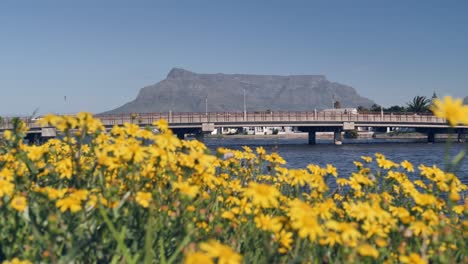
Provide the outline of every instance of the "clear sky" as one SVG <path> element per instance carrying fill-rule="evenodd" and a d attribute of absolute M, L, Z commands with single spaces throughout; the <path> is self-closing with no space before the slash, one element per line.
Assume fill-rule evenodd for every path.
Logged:
<path fill-rule="evenodd" d="M 179 67 L 201 73 L 300 74 L 324 74 L 330 80 L 353 86 L 361 94 L 385 106 L 407 103 L 415 95 L 431 96 L 434 90 L 439 96 L 448 95 L 460 97 L 468 95 L 468 1 L 443 0 L 387 0 L 300 1 L 290 0 L 241 1 L 199 0 L 188 1 L 86 0 L 73 1 L 69 0 L 1 0 L 0 8 L 0 115 L 29 114 L 38 108 L 40 113 L 73 113 L 79 111 L 99 112 L 112 109 L 135 98 L 140 88 L 161 81 L 172 67 Z"/>

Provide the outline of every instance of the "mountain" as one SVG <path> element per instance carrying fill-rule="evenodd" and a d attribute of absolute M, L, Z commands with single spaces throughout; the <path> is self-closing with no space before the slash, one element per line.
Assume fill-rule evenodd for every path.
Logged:
<path fill-rule="evenodd" d="M 465 97 L 463 103 L 464 101 L 464 104 L 468 105 L 468 96 Z"/>
<path fill-rule="evenodd" d="M 207 104 L 209 112 L 222 111 L 243 111 L 244 99 L 244 90 L 247 111 L 264 111 L 268 109 L 275 111 L 284 111 L 293 110 L 302 111 L 318 109 L 332 108 L 333 98 L 341 103 L 341 107 L 355 107 L 359 106 L 370 107 L 374 102 L 359 95 L 352 87 L 327 80 L 324 75 L 291 75 L 287 76 L 267 75 L 233 74 L 200 74 L 174 67 L 169 73 L 166 78 L 158 83 L 142 88 L 135 100 L 113 110 L 103 113 L 104 114 L 158 112 L 204 112 Z"/>

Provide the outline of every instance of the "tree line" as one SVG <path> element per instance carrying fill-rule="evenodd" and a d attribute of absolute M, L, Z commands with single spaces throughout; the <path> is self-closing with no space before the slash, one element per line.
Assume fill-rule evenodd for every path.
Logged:
<path fill-rule="evenodd" d="M 405 106 L 395 105 L 391 106 L 387 108 L 377 104 L 373 104 L 370 108 L 367 108 L 362 106 L 358 106 L 357 110 L 360 112 L 381 112 L 381 111 L 385 112 L 400 113 L 404 112 L 423 113 L 430 113 L 430 107 L 432 104 L 433 100 L 437 98 L 437 96 L 434 92 L 432 98 L 428 98 L 425 96 L 416 96 L 409 102 Z"/>

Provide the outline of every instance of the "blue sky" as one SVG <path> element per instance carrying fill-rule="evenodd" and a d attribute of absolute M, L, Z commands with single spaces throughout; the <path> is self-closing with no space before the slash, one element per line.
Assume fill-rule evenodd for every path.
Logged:
<path fill-rule="evenodd" d="M 431 96 L 434 90 L 439 96 L 448 95 L 460 97 L 468 95 L 468 1 L 399 1 L 361 0 L 325 1 L 274 1 L 223 1 L 215 0 L 171 1 L 41 0 L 2 0 L 0 6 L 0 115 L 28 114 L 38 108 L 40 113 L 72 113 L 80 111 L 99 112 L 112 109 L 135 98 L 140 88 L 161 81 L 173 66 L 201 73 L 301 74 L 324 74 L 330 80 L 353 86 L 360 94 L 386 106 L 406 103 L 415 95 Z"/>

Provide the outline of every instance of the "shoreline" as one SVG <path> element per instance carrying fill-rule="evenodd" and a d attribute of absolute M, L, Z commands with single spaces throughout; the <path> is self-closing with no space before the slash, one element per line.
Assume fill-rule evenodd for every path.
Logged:
<path fill-rule="evenodd" d="M 373 140 L 398 141 L 404 140 L 406 142 L 423 143 L 427 143 L 427 135 L 422 133 L 410 132 L 412 133 L 360 133 L 357 138 L 347 138 L 342 135 L 343 141 L 350 141 Z M 205 139 L 245 139 L 249 140 L 260 139 L 301 139 L 308 140 L 308 132 L 300 132 L 298 133 L 294 133 L 271 135 L 244 135 L 240 134 L 228 135 L 205 135 Z M 437 143 L 444 142 L 449 139 L 454 142 L 457 142 L 457 134 L 437 134 L 435 138 Z M 316 140 L 333 140 L 333 132 L 318 132 L 316 136 Z"/>

